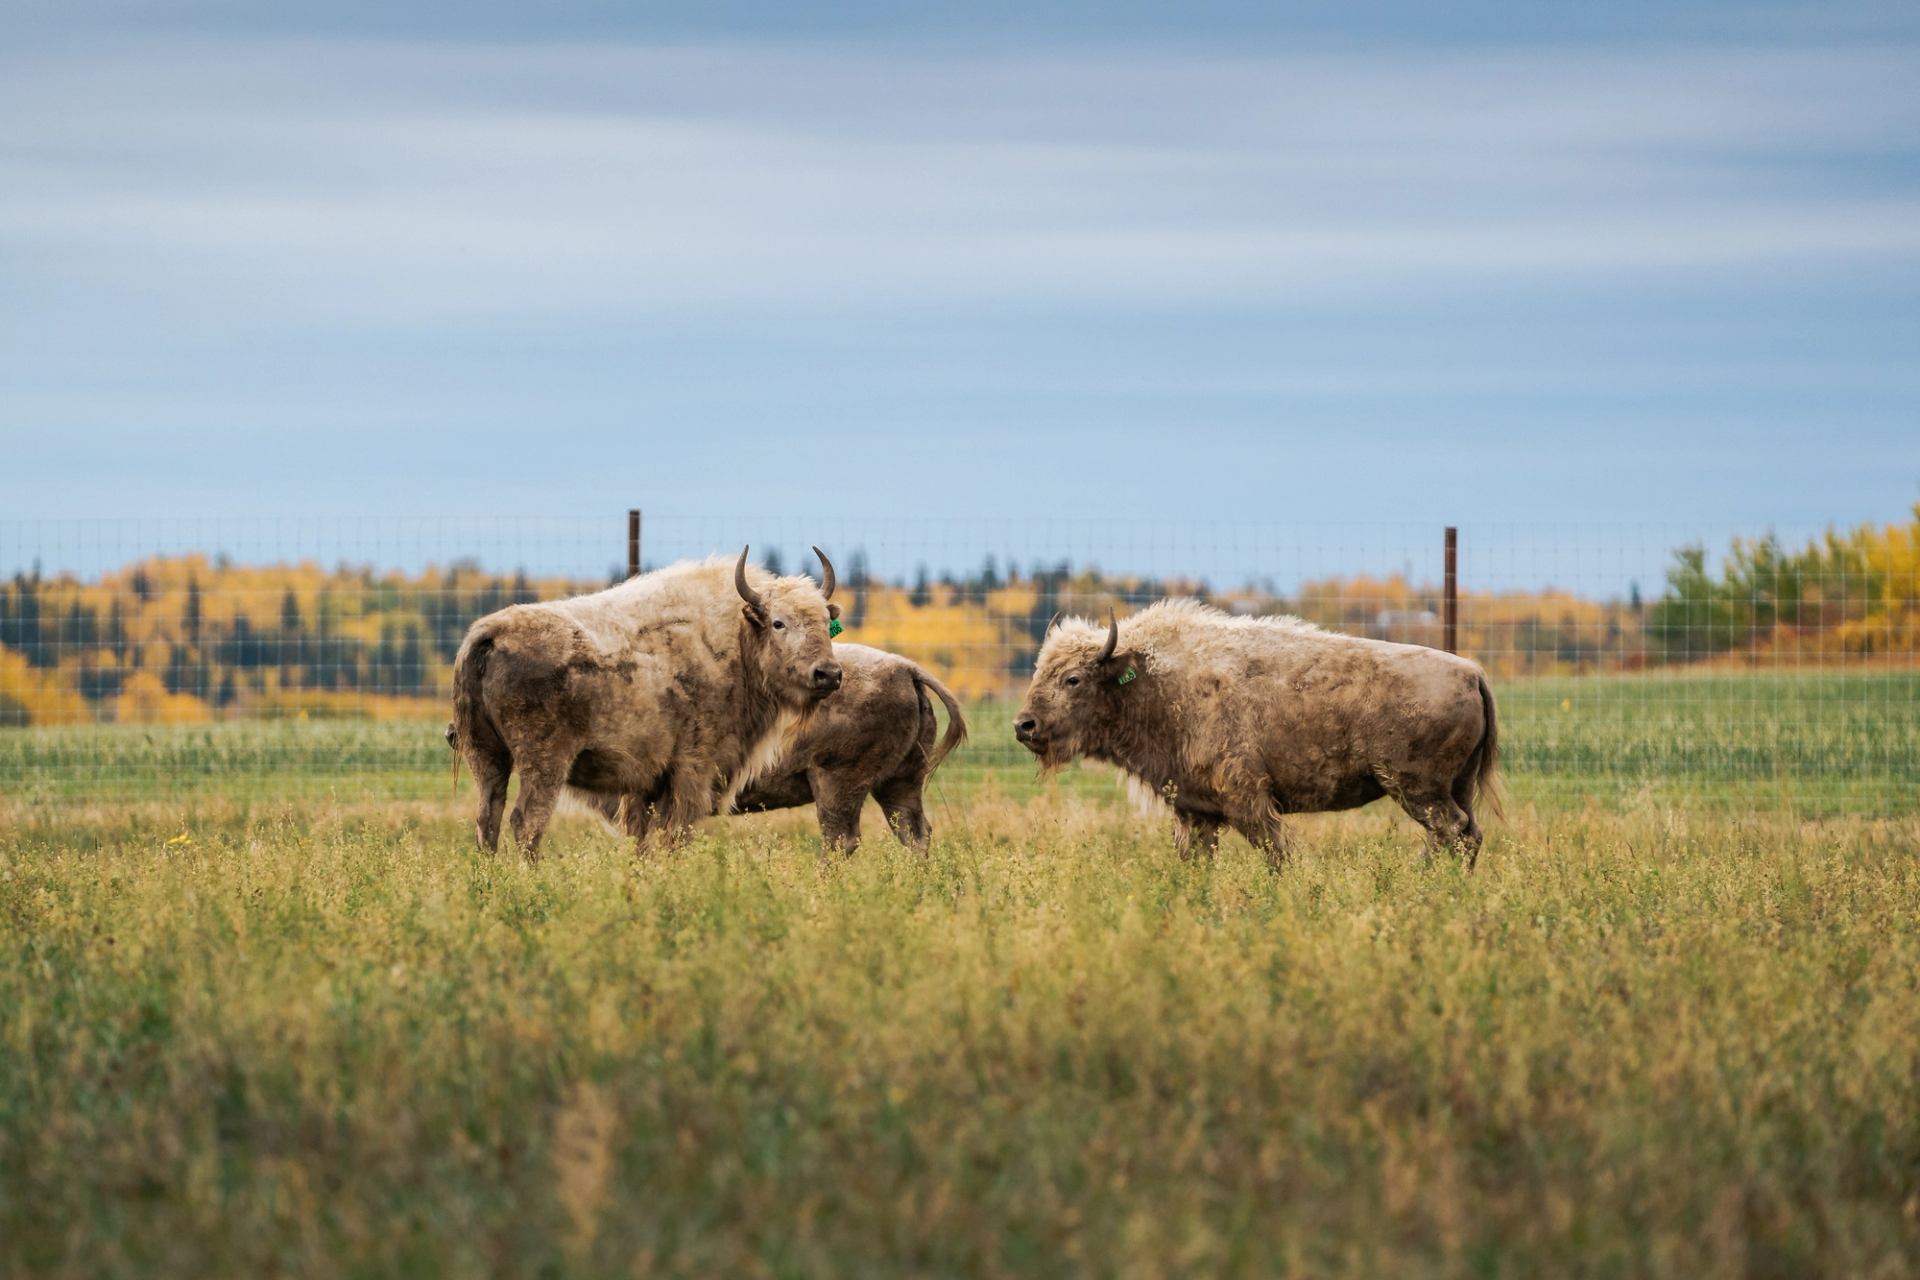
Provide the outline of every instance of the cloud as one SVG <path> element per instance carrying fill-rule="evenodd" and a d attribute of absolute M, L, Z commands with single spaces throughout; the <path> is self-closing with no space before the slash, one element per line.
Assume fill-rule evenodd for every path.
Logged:
<path fill-rule="evenodd" d="M 237 328 L 413 328 L 547 317 L 1026 305 L 1215 306 L 1649 276 L 1911 261 L 1920 247 L 1920 198 L 1909 164 L 1920 121 L 1915 48 L 1423 50 L 1250 57 L 1129 51 L 969 57 L 871 47 L 568 45 L 507 47 L 407 42 L 170 39 L 13 60 L 0 85 L 0 276 L 59 316 L 139 325 L 172 315 L 177 335 Z"/>
<path fill-rule="evenodd" d="M 533 43 L 118 35 L 0 50 L 0 424 L 18 471 L 14 512 L 624 510 L 633 500 L 810 525 L 828 505 L 856 514 L 972 511 L 1027 531 L 998 549 L 1058 553 L 1016 474 L 1029 459 L 1061 472 L 1046 520 L 1145 510 L 1155 519 L 1350 519 L 1358 509 L 1415 518 L 1687 515 L 1727 526 L 1905 507 L 1911 491 L 1911 284 L 1920 265 L 1919 45 L 1460 45 L 1306 51 L 1271 39 L 1229 51 L 1149 46 L 982 52 L 866 43 Z M 835 451 L 829 484 L 793 485 L 823 440 Z"/>

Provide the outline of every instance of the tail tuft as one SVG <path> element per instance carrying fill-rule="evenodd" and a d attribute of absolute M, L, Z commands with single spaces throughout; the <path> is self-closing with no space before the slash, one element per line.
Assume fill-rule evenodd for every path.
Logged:
<path fill-rule="evenodd" d="M 498 737 L 484 707 L 481 687 L 488 659 L 494 644 L 494 634 L 485 619 L 468 632 L 455 658 L 453 669 L 453 716 L 445 731 L 446 740 L 457 755 L 475 747 L 490 751 L 496 749 Z"/>
<path fill-rule="evenodd" d="M 1485 730 L 1483 738 L 1477 750 L 1478 758 L 1474 780 L 1477 793 L 1484 797 L 1495 815 L 1504 818 L 1503 788 L 1497 771 L 1499 754 L 1496 703 L 1485 674 L 1479 676 L 1479 687 L 1483 706 Z"/>
<path fill-rule="evenodd" d="M 956 698 L 946 687 L 922 668 L 914 666 L 914 681 L 924 689 L 933 693 L 945 707 L 948 717 L 948 726 L 945 734 L 930 756 L 927 765 L 929 774 L 966 738 L 968 728 L 964 715 Z"/>

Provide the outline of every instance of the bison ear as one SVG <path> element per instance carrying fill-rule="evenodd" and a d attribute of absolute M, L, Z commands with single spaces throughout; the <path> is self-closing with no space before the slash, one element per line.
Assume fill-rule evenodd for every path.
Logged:
<path fill-rule="evenodd" d="M 768 618 L 764 610 L 760 605 L 753 603 L 745 603 L 742 608 L 742 614 L 746 621 L 756 629 L 764 630 L 768 624 Z"/>
<path fill-rule="evenodd" d="M 828 602 L 827 609 L 830 620 L 838 620 L 841 616 L 841 609 L 839 604 L 832 602 Z"/>

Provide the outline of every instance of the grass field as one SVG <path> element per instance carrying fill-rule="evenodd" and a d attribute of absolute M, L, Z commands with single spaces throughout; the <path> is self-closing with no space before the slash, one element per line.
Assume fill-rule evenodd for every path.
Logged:
<path fill-rule="evenodd" d="M 1920 879 L 1913 822 L 1696 819 L 1679 812 L 1521 815 L 1497 832 L 1477 874 L 1416 862 L 1411 832 L 1382 812 L 1308 823 L 1306 853 L 1280 877 L 1236 840 L 1213 865 L 1179 863 L 1161 832 L 1068 798 L 982 807 L 924 861 L 877 840 L 848 862 L 822 860 L 801 813 L 711 827 L 691 849 L 644 863 L 581 821 L 561 825 L 541 866 L 477 856 L 446 805 L 205 806 L 186 831 L 168 807 L 6 811 L 0 843 L 0 1272 L 71 1275 L 886 1274 L 1905 1275 L 1920 1261 Z"/>
<path fill-rule="evenodd" d="M 851 861 L 822 857 L 806 811 L 709 824 L 690 848 L 644 861 L 579 817 L 558 822 L 539 866 L 476 854 L 431 726 L 330 724 L 0 740 L 0 772 L 113 758 L 145 794 L 41 780 L 0 801 L 0 1276 L 701 1275 L 1908 1276 L 1920 1260 L 1920 814 L 1807 814 L 1860 796 L 1842 776 L 1758 771 L 1751 805 L 1674 803 L 1674 792 L 1604 769 L 1578 773 L 1613 733 L 1721 731 L 1726 756 L 1689 737 L 1673 756 L 1700 767 L 1793 740 L 1902 780 L 1915 770 L 1910 685 L 1822 686 L 1828 709 L 1797 728 L 1774 708 L 1794 690 L 1599 696 L 1589 681 L 1505 694 L 1516 798 L 1475 872 L 1418 862 L 1414 829 L 1384 807 L 1300 822 L 1301 855 L 1279 876 L 1237 838 L 1211 863 L 1180 863 L 1160 825 L 1131 816 L 1094 769 L 1043 789 L 996 755 L 991 730 L 933 801 L 937 845 L 925 860 L 898 849 L 869 814 L 868 844 Z"/>
<path fill-rule="evenodd" d="M 1636 803 L 1648 799 L 1748 809 L 1756 804 L 1808 814 L 1891 814 L 1920 809 L 1920 671 L 1849 673 L 1812 670 L 1788 675 L 1699 674 L 1511 680 L 1498 685 L 1504 764 L 1510 785 L 1521 801 L 1553 806 Z M 148 799 L 201 795 L 261 799 L 332 794 L 345 799 L 434 799 L 450 794 L 451 761 L 436 721 L 285 720 L 174 728 L 114 727 L 0 732 L 0 787 L 21 798 L 61 801 L 82 797 Z M 975 795 L 1023 796 L 1035 793 L 1033 763 L 1011 738 L 1011 706 L 989 702 L 972 707 L 973 739 L 939 776 L 949 799 L 962 805 Z M 1105 770 L 1075 770 L 1065 785 L 1091 799 L 1114 795 Z"/>

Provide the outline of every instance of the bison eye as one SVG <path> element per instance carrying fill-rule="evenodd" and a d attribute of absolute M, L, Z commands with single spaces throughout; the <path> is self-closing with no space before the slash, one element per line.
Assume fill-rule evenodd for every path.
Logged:
<path fill-rule="evenodd" d="M 774 630 L 783 630 L 785 627 L 784 621 L 776 619 L 771 623 Z"/>
<path fill-rule="evenodd" d="M 1080 677 L 1076 676 L 1067 677 L 1064 682 L 1067 687 L 1077 687 L 1080 683 Z"/>

